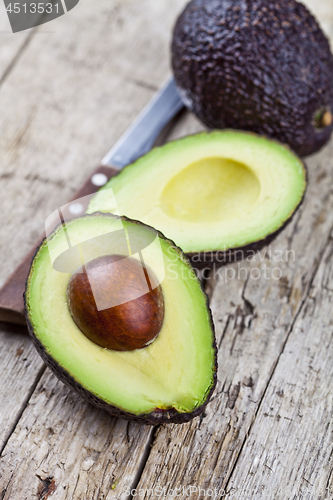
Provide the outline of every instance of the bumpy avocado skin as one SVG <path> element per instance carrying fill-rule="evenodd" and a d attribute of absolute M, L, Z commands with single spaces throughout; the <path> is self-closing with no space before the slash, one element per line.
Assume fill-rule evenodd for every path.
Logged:
<path fill-rule="evenodd" d="M 135 415 L 110 404 L 88 391 L 66 371 L 63 367 L 58 364 L 48 352 L 35 334 L 33 325 L 30 318 L 27 292 L 30 274 L 33 270 L 34 260 L 39 250 L 43 245 L 46 239 L 45 238 L 37 249 L 33 258 L 31 268 L 26 283 L 26 289 L 24 295 L 25 318 L 29 334 L 37 351 L 45 363 L 56 376 L 59 380 L 79 394 L 84 400 L 96 407 L 107 412 L 112 416 L 125 419 L 138 424 L 155 426 L 161 424 L 182 424 L 188 422 L 194 418 L 199 416 L 203 413 L 215 390 L 217 382 L 217 372 L 218 368 L 217 349 L 214 324 L 207 294 L 206 294 L 198 278 L 197 281 L 200 285 L 205 298 L 212 332 L 212 346 L 214 353 L 214 369 L 212 375 L 212 385 L 202 405 L 191 412 L 187 413 L 180 413 L 174 409 L 166 410 L 157 409 L 149 414 Z M 161 232 L 154 229 L 159 236 L 169 242 L 177 251 L 181 256 L 183 261 L 188 263 L 188 266 L 191 266 L 189 258 L 187 259 L 180 248 L 176 246 L 174 242 L 166 238 Z M 115 215 L 95 212 L 93 215 L 85 215 L 84 218 L 95 217 L 99 215 L 102 217 L 108 217 L 116 219 L 121 217 Z M 139 221 L 135 221 L 124 216 L 120 219 L 140 225 L 144 225 Z M 54 231 L 55 232 L 59 229 L 59 225 Z"/>
<path fill-rule="evenodd" d="M 315 19 L 304 5 L 294 0 L 281 0 L 274 2 L 263 0 L 192 0 L 180 16 L 175 27 L 172 46 L 172 65 L 178 87 L 186 105 L 210 128 L 233 128 L 252 131 L 276 138 L 287 144 L 301 156 L 306 156 L 319 150 L 329 139 L 333 129 L 333 124 L 319 127 L 318 120 L 323 111 L 333 112 L 333 60 L 328 41 Z"/>
<path fill-rule="evenodd" d="M 253 255 L 271 244 L 286 228 L 292 221 L 296 213 L 304 202 L 304 195 L 300 203 L 288 220 L 276 231 L 260 241 L 249 244 L 242 247 L 232 249 L 225 251 L 212 251 L 200 253 L 194 253 L 186 254 L 194 269 L 198 271 L 208 271 L 243 260 L 249 257 L 253 257 Z"/>

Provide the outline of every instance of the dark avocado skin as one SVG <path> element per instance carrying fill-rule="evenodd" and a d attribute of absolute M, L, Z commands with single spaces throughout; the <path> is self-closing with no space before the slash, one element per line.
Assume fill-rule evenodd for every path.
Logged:
<path fill-rule="evenodd" d="M 175 27 L 172 46 L 172 66 L 179 91 L 186 105 L 210 128 L 233 128 L 252 131 L 275 138 L 288 145 L 300 156 L 304 157 L 317 151 L 329 140 L 333 129 L 333 124 L 319 129 L 314 118 L 324 110 L 333 112 L 333 58 L 328 41 L 315 19 L 304 5 L 294 0 L 280 0 L 275 2 L 267 0 L 192 0 L 179 17 Z"/>
<path fill-rule="evenodd" d="M 258 252 L 273 242 L 277 237 L 290 223 L 303 202 L 304 196 L 301 202 L 291 217 L 275 232 L 269 235 L 265 238 L 257 242 L 241 247 L 224 251 L 211 251 L 202 253 L 186 254 L 193 267 L 199 271 L 206 270 L 211 270 L 215 267 L 216 268 L 242 260 L 253 255 L 254 252 Z"/>
<path fill-rule="evenodd" d="M 25 316 L 28 330 L 37 351 L 45 363 L 53 372 L 59 380 L 79 394 L 81 397 L 94 406 L 109 413 L 110 415 L 128 420 L 129 421 L 145 425 L 155 425 L 171 423 L 178 424 L 185 423 L 202 414 L 204 411 L 215 389 L 217 381 L 217 370 L 218 368 L 215 329 L 209 304 L 208 297 L 202 288 L 202 292 L 205 297 L 212 331 L 212 344 L 215 354 L 215 358 L 213 378 L 213 384 L 203 404 L 192 412 L 188 413 L 179 413 L 175 409 L 165 410 L 156 410 L 149 414 L 134 415 L 107 403 L 84 388 L 62 367 L 54 360 L 34 333 L 34 329 L 30 319 L 27 303 L 27 290 L 30 273 L 29 272 L 24 295 Z M 90 218 L 99 215 L 103 217 L 109 217 L 132 222 L 139 225 L 143 225 L 139 220 L 135 221 L 123 216 L 121 217 L 111 214 L 99 213 L 95 213 L 90 215 L 85 215 L 84 218 Z M 171 243 L 184 260 L 191 267 L 190 261 L 184 255 L 180 248 L 176 246 L 173 242 L 165 237 L 162 233 L 152 228 L 161 238 Z M 32 266 L 39 249 L 45 241 L 45 238 L 37 249 L 35 255 L 32 260 Z M 58 226 L 54 232 L 60 227 Z M 151 226 L 144 225 L 145 227 Z"/>

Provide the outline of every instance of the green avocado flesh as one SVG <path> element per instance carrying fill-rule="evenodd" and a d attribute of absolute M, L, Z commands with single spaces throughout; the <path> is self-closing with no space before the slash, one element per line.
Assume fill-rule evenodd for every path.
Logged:
<path fill-rule="evenodd" d="M 135 221 L 103 214 L 95 214 L 72 220 L 58 228 L 40 247 L 34 259 L 28 279 L 25 298 L 27 319 L 32 334 L 42 346 L 45 356 L 53 359 L 53 366 L 62 368 L 84 389 L 110 405 L 133 415 L 148 414 L 157 409 L 173 409 L 180 413 L 190 413 L 205 403 L 214 384 L 215 376 L 215 341 L 210 311 L 207 305 L 207 299 L 193 270 L 180 250 L 156 231 Z M 91 260 L 114 252 L 114 244 L 125 236 L 129 256 L 140 261 L 139 250 L 146 266 L 152 270 L 159 280 L 164 298 L 164 321 L 159 335 L 149 346 L 139 350 L 122 352 L 102 348 L 87 338 L 75 324 L 69 311 L 66 294 L 69 281 L 74 271 Z M 137 240 L 134 245 L 130 237 L 137 229 Z M 73 248 L 69 250 L 68 239 Z"/>
<path fill-rule="evenodd" d="M 291 217 L 302 200 L 306 186 L 306 175 L 304 166 L 300 159 L 289 149 L 279 143 L 254 134 L 228 130 L 200 134 L 184 138 L 155 149 L 122 171 L 97 193 L 90 203 L 88 213 L 99 211 L 117 213 L 136 219 L 157 228 L 189 254 L 207 251 L 227 250 L 242 247 L 264 239 L 281 228 Z"/>

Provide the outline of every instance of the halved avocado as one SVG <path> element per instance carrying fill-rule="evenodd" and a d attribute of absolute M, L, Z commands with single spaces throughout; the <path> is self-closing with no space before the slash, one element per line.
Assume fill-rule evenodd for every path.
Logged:
<path fill-rule="evenodd" d="M 89 203 L 88 214 L 97 211 L 119 213 L 156 227 L 183 249 L 197 267 L 212 262 L 222 263 L 234 259 L 235 250 L 244 250 L 243 255 L 266 244 L 289 222 L 303 199 L 306 187 L 306 169 L 301 160 L 287 147 L 277 142 L 255 134 L 230 130 L 202 133 L 175 141 L 155 149 L 124 169 L 104 186 Z"/>
<path fill-rule="evenodd" d="M 31 336 L 41 356 L 58 378 L 76 390 L 90 402 L 114 415 L 145 424 L 170 423 L 183 423 L 202 413 L 215 387 L 217 366 L 214 330 L 207 298 L 195 273 L 180 249 L 154 229 L 139 222 L 106 214 L 97 213 L 68 221 L 57 228 L 39 247 L 33 260 L 27 282 L 25 296 L 26 319 Z M 71 287 L 76 279 L 80 280 L 94 262 L 101 266 L 111 255 L 116 255 L 115 264 L 124 263 L 121 273 L 125 272 L 128 267 L 136 269 L 142 265 L 142 276 L 147 278 L 154 275 L 155 288 L 159 284 L 159 308 L 162 299 L 164 308 L 162 316 L 163 320 L 159 333 L 146 347 L 130 350 L 114 350 L 103 347 L 88 338 L 77 325 L 70 302 Z M 141 315 L 144 302 L 139 302 L 139 310 L 135 305 L 140 294 L 131 289 L 134 294 L 126 305 L 133 316 L 130 320 L 137 321 L 138 315 L 145 322 L 145 311 Z M 133 277 L 130 272 L 128 276 L 121 274 L 120 290 L 124 290 Z M 100 305 L 95 299 L 99 309 L 104 313 L 109 304 Z M 108 268 L 102 266 L 102 275 L 104 280 Z M 83 316 L 85 307 L 91 307 L 84 301 Z M 108 299 L 113 300 L 112 289 Z"/>

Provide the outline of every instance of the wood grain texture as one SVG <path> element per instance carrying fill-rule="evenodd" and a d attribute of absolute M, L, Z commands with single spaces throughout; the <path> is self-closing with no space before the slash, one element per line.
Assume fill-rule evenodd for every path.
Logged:
<path fill-rule="evenodd" d="M 141 498 L 153 498 L 157 487 L 178 488 L 194 487 L 191 498 L 205 498 L 204 492 L 197 489 L 216 488 L 222 492 L 219 496 L 236 494 L 237 481 L 230 480 L 237 472 L 246 482 L 246 473 L 241 473 L 254 457 L 249 453 L 243 461 L 239 460 L 247 449 L 247 439 L 265 393 L 282 352 L 288 348 L 288 340 L 300 311 L 329 240 L 333 226 L 332 205 L 333 145 L 331 140 L 330 145 L 319 154 L 308 160 L 309 174 L 309 188 L 304 206 L 291 227 L 286 230 L 271 247 L 271 252 L 260 261 L 235 265 L 233 269 L 240 279 L 232 279 L 232 267 L 229 274 L 222 274 L 216 279 L 209 279 L 207 285 L 211 301 L 220 349 L 219 354 L 219 382 L 216 393 L 201 422 L 193 422 L 180 428 L 161 427 L 158 431 L 150 454 L 138 486 L 146 494 Z M 326 32 L 333 35 L 333 5 L 323 1 L 319 10 L 325 23 Z M 279 280 L 264 278 L 267 267 L 272 272 L 276 266 L 283 272 Z M 257 498 L 258 489 L 255 493 L 249 489 L 234 498 Z M 326 434 L 324 455 L 328 459 L 332 451 Z M 319 442 L 320 431 L 313 420 L 311 429 Z M 288 484 L 288 476 L 279 475 L 281 489 Z M 304 465 L 311 459 L 305 452 L 298 459 Z M 268 494 L 270 481 L 260 483 Z M 320 468 L 321 460 L 314 458 L 311 463 Z M 324 418 L 328 429 L 330 417 L 328 411 Z M 288 433 L 285 438 L 293 443 L 293 433 Z M 284 256 L 281 262 L 274 262 L 278 255 Z M 314 492 L 306 498 L 320 498 Z M 251 277 L 250 271 L 260 270 Z M 286 251 L 291 252 L 287 259 Z M 146 491 L 149 484 L 150 491 Z"/>
<path fill-rule="evenodd" d="M 5 8 L 4 2 L 0 2 L 0 39 L 1 43 L 0 60 L 0 84 L 9 74 L 15 65 L 19 62 L 20 54 L 24 51 L 28 44 L 30 39 L 35 33 L 36 30 L 28 30 L 17 34 L 13 34 Z"/>
<path fill-rule="evenodd" d="M 42 375 L 42 366 L 35 352 L 27 350 L 27 361 L 14 361 L 14 352 L 24 337 L 4 332 L 0 338 L 1 416 L 6 428 L 1 437 L 4 448 L 0 461 L 0 498 L 14 500 L 37 498 L 74 499 L 128 498 L 127 488 L 143 488 L 144 494 L 140 498 L 157 498 L 155 487 L 192 487 L 198 490 L 181 492 L 180 498 L 207 499 L 197 488 L 219 488 L 228 492 L 227 499 L 286 499 L 289 483 L 295 491 L 294 499 L 316 500 L 333 497 L 329 491 L 319 496 L 321 485 L 332 486 L 332 406 L 331 287 L 331 238 L 333 223 L 333 142 L 320 153 L 308 160 L 310 179 L 306 201 L 295 220 L 271 247 L 271 253 L 261 252 L 261 260 L 228 266 L 228 274 L 206 276 L 219 342 L 219 383 L 215 394 L 203 417 L 183 426 L 162 426 L 152 431 L 114 419 L 84 403 L 62 385 L 47 371 Z M 4 111 L 0 118 L 0 144 L 5 172 L 2 182 L 2 252 L 4 264 L 0 275 L 3 282 L 40 232 L 46 216 L 68 199 L 96 161 L 123 132 L 168 74 L 168 41 L 175 16 L 185 2 L 144 0 L 139 5 L 129 0 L 118 2 L 100 0 L 98 9 L 92 10 L 93 0 L 87 0 L 58 22 L 59 30 L 53 38 L 34 39 L 0 91 L 0 102 Z M 333 34 L 333 6 L 329 0 L 320 3 L 308 0 L 329 34 Z M 200 130 L 202 126 L 191 116 L 185 113 L 171 135 L 177 137 Z M 277 280 L 264 274 L 276 268 L 283 273 Z M 30 373 L 24 364 L 30 362 Z"/>
<path fill-rule="evenodd" d="M 252 498 L 270 500 L 282 500 L 289 498 L 331 499 L 333 494 L 333 422 L 332 418 L 333 406 L 333 350 L 332 346 L 333 334 L 333 243 L 331 239 L 310 289 L 308 297 L 302 308 L 281 356 L 257 415 L 249 438 L 228 487 L 234 490 L 233 498 Z"/>
<path fill-rule="evenodd" d="M 112 418 L 105 412 L 97 410 L 90 405 L 83 403 L 80 397 L 65 387 L 47 370 L 35 391 L 0 459 L 0 496 L 2 500 L 41 498 L 38 494 L 43 483 L 48 483 L 55 490 L 54 498 L 70 500 L 77 498 L 95 500 L 117 498 L 128 482 L 133 483 L 139 470 L 140 460 L 149 447 L 152 428 L 147 426 L 139 426 L 120 419 Z"/>
<path fill-rule="evenodd" d="M 45 233 L 35 244 L 31 251 L 25 256 L 23 260 L 8 279 L 0 290 L 0 322 L 4 322 L 22 325 L 26 324 L 24 313 L 24 300 L 23 295 L 32 260 L 36 252 L 36 248 L 40 245 L 45 235 Z M 82 211 L 78 215 L 84 214 L 88 206 L 91 195 L 97 192 L 98 188 L 93 182 L 93 176 L 100 174 L 104 175 L 108 181 L 109 179 L 118 173 L 118 169 L 103 166 L 99 166 L 90 174 L 88 178 L 77 192 L 73 196 L 69 202 L 74 201 L 79 202 L 82 207 Z M 62 216 L 65 221 L 75 216 L 69 212 L 70 205 L 66 204 L 61 210 Z M 52 227 L 48 227 L 49 232 Z M 57 225 L 57 221 L 54 227 Z"/>
<path fill-rule="evenodd" d="M 2 211 L 8 215 L 1 219 L 3 236 L 0 242 L 0 249 L 3 259 L 0 274 L 0 287 L 40 236 L 46 217 L 70 198 L 98 162 L 132 122 L 154 93 L 169 76 L 169 48 L 172 24 L 183 3 L 172 0 L 167 5 L 146 0 L 139 3 L 130 1 L 98 1 L 98 9 L 94 0 L 85 0 L 68 14 L 53 22 L 55 32 L 34 37 L 1 89 L 0 104 L 2 111 L 0 122 L 1 173 L 0 188 L 5 195 L 2 200 Z"/>
<path fill-rule="evenodd" d="M 0 59 L 0 87 L 9 76 L 15 67 L 15 66 L 19 64 L 21 58 L 34 36 L 47 36 L 52 30 L 54 25 L 49 23 L 41 25 L 35 28 L 28 29 L 21 32 L 13 33 L 6 10 L 4 2 L 0 2 L 0 38 L 1 42 Z M 56 0 L 50 0 L 54 3 Z M 15 8 L 13 4 L 11 8 Z"/>
<path fill-rule="evenodd" d="M 69 14 L 53 22 L 55 32 L 34 37 L 2 85 L 0 92 L 1 115 L 0 119 L 1 185 L 1 255 L 0 284 L 2 285 L 29 249 L 35 244 L 43 229 L 46 217 L 70 198 L 98 161 L 121 135 L 169 75 L 168 51 L 172 24 L 183 3 L 176 0 L 157 2 L 146 0 L 142 2 L 100 0 L 84 0 Z M 69 493 L 62 487 L 54 491 L 54 496 L 68 498 L 99 498 L 99 486 L 114 498 L 117 494 L 109 480 L 115 470 L 115 483 L 118 476 L 135 484 L 152 430 L 132 426 L 126 433 L 127 423 L 113 420 L 101 412 L 97 412 L 77 399 L 76 406 L 63 407 L 63 401 L 68 393 L 62 384 L 48 374 L 41 378 L 42 388 L 47 376 L 58 389 L 48 391 L 44 399 L 36 399 L 25 410 L 27 430 L 16 425 L 42 373 L 43 366 L 29 339 L 22 334 L 15 335 L 16 328 L 1 325 L 0 346 L 0 416 L 1 420 L 0 451 L 12 434 L 1 460 L 0 485 L 0 499 L 7 487 L 11 500 L 44 497 L 55 484 L 47 480 L 62 467 L 65 485 L 70 484 Z M 58 426 L 50 445 L 51 460 L 40 469 L 40 481 L 35 474 L 37 462 L 28 458 L 37 455 L 40 447 L 47 446 L 49 433 L 41 420 L 38 430 L 35 424 L 43 414 L 54 425 L 58 417 L 65 427 L 62 432 Z M 96 432 L 99 436 L 99 445 L 106 466 L 101 467 L 101 460 L 93 449 Z M 77 428 L 74 448 L 66 452 L 73 440 L 73 427 Z M 19 452 L 22 444 L 17 432 L 21 433 L 27 446 Z M 80 464 L 77 459 L 80 454 L 89 461 Z M 96 462 L 90 473 L 90 453 Z M 24 357 L 15 357 L 23 345 Z M 57 409 L 48 414 L 43 405 Z M 59 449 L 64 451 L 61 465 Z M 11 470 L 15 487 L 11 486 Z M 124 450 L 116 457 L 121 446 Z M 88 450 L 83 452 L 86 441 Z M 92 426 L 97 430 L 90 434 Z"/>
<path fill-rule="evenodd" d="M 216 488 L 228 491 L 228 482 L 254 421 L 262 398 L 270 381 L 271 375 L 287 341 L 294 322 L 305 299 L 319 262 L 326 248 L 333 226 L 333 193 L 331 188 L 333 180 L 332 143 L 322 153 L 308 161 L 310 176 L 308 195 L 298 216 L 292 224 L 271 246 L 266 255 L 264 250 L 253 262 L 242 262 L 219 270 L 219 276 L 211 275 L 207 281 L 219 347 L 219 366 L 217 391 L 205 412 L 204 418 L 181 427 L 161 427 L 158 431 L 138 488 L 144 489 L 148 483 L 153 489 L 167 484 L 172 488 L 195 486 L 205 489 Z M 151 491 L 142 498 L 155 498 Z M 281 275 L 280 279 L 275 280 L 271 273 Z M 192 498 L 205 498 L 202 494 Z"/>
<path fill-rule="evenodd" d="M 15 427 L 16 423 L 20 416 L 32 392 L 42 373 L 44 365 L 41 359 L 37 354 L 23 327 L 12 327 L 1 323 L 0 338 L 0 378 L 1 382 L 0 399 L 0 453 Z M 0 475 L 0 485 L 1 483 L 1 473 Z"/>
<path fill-rule="evenodd" d="M 128 498 L 127 491 L 135 486 L 140 477 L 141 469 L 144 465 L 154 436 L 155 430 L 115 419 L 85 403 L 82 399 L 63 385 L 47 370 L 41 379 L 21 418 L 15 427 L 0 459 L 0 500 L 16 498 L 30 500 L 32 491 L 38 499 L 37 493 L 45 486 L 45 491 L 55 487 L 55 498 L 64 500 L 86 498 L 93 500 Z M 186 133 L 193 133 L 203 128 L 193 116 L 185 113 L 172 133 L 172 138 L 176 138 Z M 89 446 L 85 444 L 88 439 L 92 440 L 89 428 L 94 421 L 94 435 L 98 435 L 100 440 L 106 439 L 105 429 L 110 425 L 113 430 L 108 442 L 108 446 L 101 445 L 92 462 Z M 34 457 L 40 448 L 48 451 L 47 460 L 42 462 L 40 468 Z M 137 439 L 123 440 L 122 436 L 127 428 Z M 13 381 L 13 372 L 9 373 L 4 370 L 4 376 L 11 388 Z M 37 354 L 30 345 L 32 359 L 39 360 Z M 54 430 L 54 436 L 51 442 L 48 427 Z M 76 403 L 68 405 L 63 403 L 69 398 Z M 87 475 L 86 462 L 91 465 Z M 83 454 L 82 458 L 77 463 L 77 457 Z M 120 445 L 121 455 L 116 452 Z M 68 446 L 74 440 L 73 448 Z M 73 425 L 65 425 L 70 420 Z"/>

